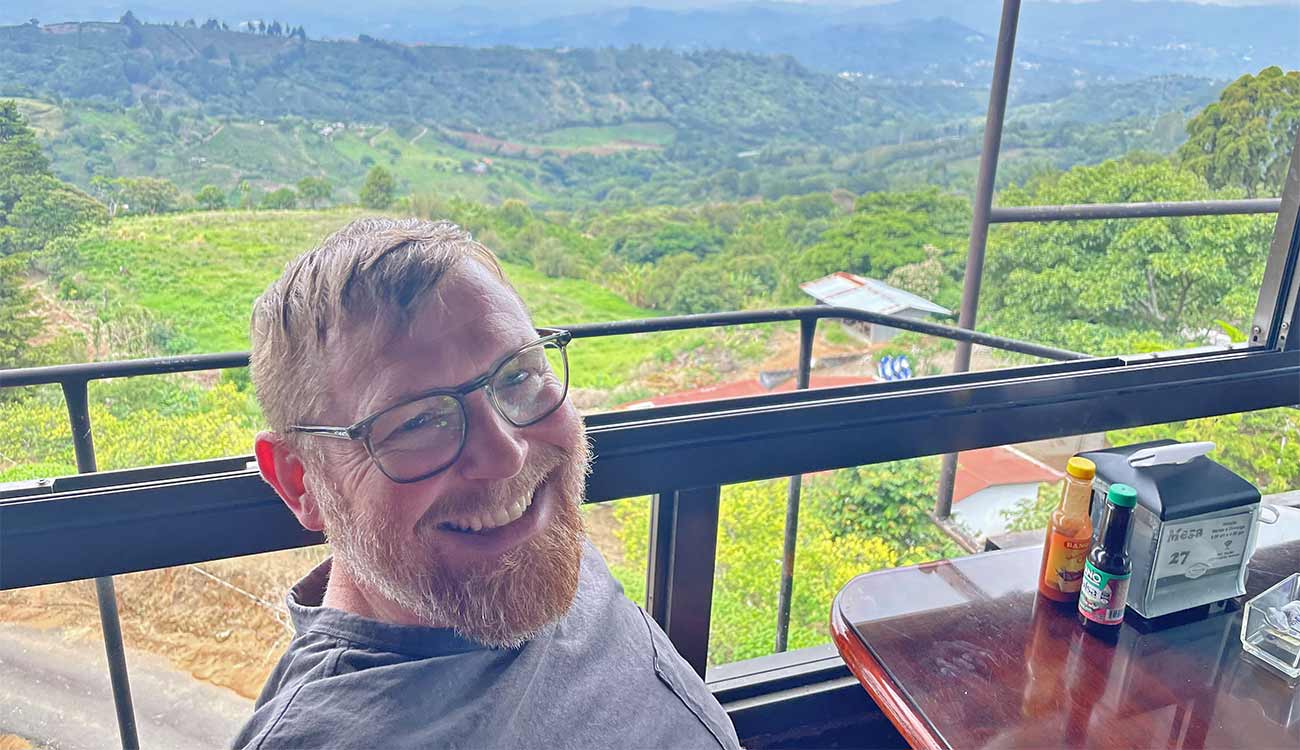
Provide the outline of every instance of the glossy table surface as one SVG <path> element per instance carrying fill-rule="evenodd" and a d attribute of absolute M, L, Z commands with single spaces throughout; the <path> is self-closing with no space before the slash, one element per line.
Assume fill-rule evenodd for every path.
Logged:
<path fill-rule="evenodd" d="M 1041 549 L 1034 547 L 997 552 L 862 575 L 847 583 L 835 600 L 831 620 L 837 648 L 854 673 L 913 748 L 1055 747 L 1176 748 L 1300 748 L 1300 688 L 1243 653 L 1239 639 L 1243 602 L 1300 568 L 1300 540 L 1259 549 L 1251 560 L 1246 597 L 1149 625 L 1126 620 L 1113 643 L 1082 632 L 1072 610 L 1035 595 Z"/>

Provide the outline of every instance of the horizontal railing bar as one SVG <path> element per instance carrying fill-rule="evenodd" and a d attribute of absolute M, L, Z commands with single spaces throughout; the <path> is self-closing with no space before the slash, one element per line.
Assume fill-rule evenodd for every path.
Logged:
<path fill-rule="evenodd" d="M 38 385 L 68 382 L 79 380 L 90 381 L 94 380 L 246 367 L 249 363 L 248 352 L 228 352 L 230 353 L 205 354 L 70 364 L 4 370 L 0 370 L 0 388 Z"/>
<path fill-rule="evenodd" d="M 664 476 L 683 486 L 736 483 L 901 459 L 1288 405 L 1300 401 L 1300 352 L 1268 353 L 1251 351 L 1026 377 L 1004 372 L 1002 378 L 971 385 L 949 377 L 950 385 L 927 388 L 917 382 L 903 392 L 861 387 L 808 392 L 812 399 L 782 404 L 774 401 L 716 411 L 663 416 L 653 409 L 632 412 L 644 421 L 631 423 L 588 420 L 588 429 L 601 459 L 588 483 L 589 498 L 601 499 L 640 495 L 662 488 Z"/>
<path fill-rule="evenodd" d="M 995 207 L 990 210 L 989 223 L 1006 223 L 1141 218 L 1276 213 L 1280 210 L 1281 198 L 1254 199 L 1147 202 L 1104 204 L 1082 204 L 1006 207 Z"/>
<path fill-rule="evenodd" d="M 665 477 L 680 487 L 723 485 L 927 455 L 1294 404 L 1300 375 L 1300 352 L 1238 351 L 1163 361 L 1106 362 L 1085 370 L 1080 362 L 968 374 L 991 379 L 973 384 L 955 377 L 927 379 L 950 383 L 939 388 L 917 381 L 858 388 L 804 391 L 792 402 L 786 394 L 731 400 L 726 409 L 697 405 L 695 414 L 668 408 L 603 414 L 588 424 L 596 458 L 586 491 L 589 503 L 665 491 Z M 0 589 L 136 571 L 317 544 L 322 537 L 305 531 L 254 469 L 191 478 L 0 501 Z M 911 386 L 902 393 L 885 386 Z"/>
<path fill-rule="evenodd" d="M 716 313 L 561 326 L 572 332 L 575 338 L 583 338 L 750 324 L 832 318 L 868 322 L 950 339 L 966 341 L 998 349 L 1059 361 L 1088 358 L 1088 354 L 922 321 L 842 307 L 818 305 L 767 310 Z M 0 370 L 0 388 L 36 385 L 243 367 L 249 364 L 249 352 L 224 353 L 71 364 L 17 369 Z"/>
<path fill-rule="evenodd" d="M 953 340 L 965 341 L 998 349 L 1059 361 L 1089 358 L 1089 355 L 1054 347 L 1002 337 L 961 328 L 839 306 L 815 305 L 765 310 L 712 313 L 561 326 L 578 338 L 712 327 L 722 327 L 743 324 L 796 321 L 831 318 L 872 323 Z"/>

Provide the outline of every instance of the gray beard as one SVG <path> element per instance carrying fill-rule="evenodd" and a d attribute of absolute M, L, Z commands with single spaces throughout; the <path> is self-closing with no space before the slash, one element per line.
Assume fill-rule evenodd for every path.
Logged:
<path fill-rule="evenodd" d="M 451 572 L 439 557 L 436 538 L 437 530 L 419 523 L 414 534 L 391 527 L 386 520 L 340 496 L 333 487 L 316 487 L 336 565 L 360 587 L 393 603 L 428 627 L 450 627 L 461 636 L 492 648 L 518 648 L 568 611 L 576 592 L 585 535 L 578 510 L 590 461 L 585 439 L 576 453 L 551 449 L 552 456 L 540 456 L 518 476 L 493 489 L 491 496 L 519 497 L 530 495 L 547 477 L 555 484 L 559 500 L 548 525 L 538 535 L 492 562 L 474 569 Z"/>

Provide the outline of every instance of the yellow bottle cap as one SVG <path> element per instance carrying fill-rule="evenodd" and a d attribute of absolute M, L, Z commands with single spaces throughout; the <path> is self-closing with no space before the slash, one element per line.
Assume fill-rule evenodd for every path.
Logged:
<path fill-rule="evenodd" d="M 1096 467 L 1094 462 L 1083 457 L 1075 456 L 1068 460 L 1066 469 L 1067 473 L 1073 477 L 1083 480 L 1091 480 L 1095 477 Z"/>

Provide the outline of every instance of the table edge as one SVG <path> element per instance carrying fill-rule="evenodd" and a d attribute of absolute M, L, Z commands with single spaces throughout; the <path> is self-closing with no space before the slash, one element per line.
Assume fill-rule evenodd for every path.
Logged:
<path fill-rule="evenodd" d="M 831 611 L 830 629 L 838 652 L 850 670 L 897 730 L 914 750 L 951 750 L 929 723 L 924 719 L 920 710 L 897 686 L 865 643 L 844 617 L 841 610 L 841 594 L 836 594 Z"/>

